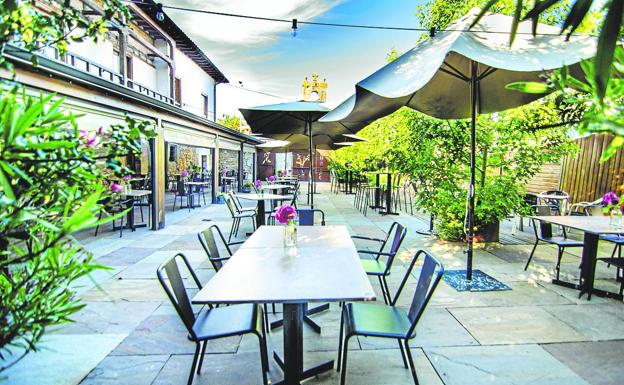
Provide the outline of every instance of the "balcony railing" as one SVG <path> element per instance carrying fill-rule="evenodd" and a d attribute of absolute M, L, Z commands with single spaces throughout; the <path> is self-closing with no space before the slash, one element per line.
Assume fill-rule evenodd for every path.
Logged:
<path fill-rule="evenodd" d="M 60 59 L 58 54 L 55 54 L 55 59 L 63 62 L 73 67 L 103 79 L 123 86 L 160 101 L 173 105 L 176 105 L 174 99 L 168 96 L 158 92 L 134 80 L 129 78 L 124 81 L 123 76 L 117 72 L 100 64 L 98 64 L 92 61 L 74 53 L 69 52 L 64 55 L 64 60 Z"/>

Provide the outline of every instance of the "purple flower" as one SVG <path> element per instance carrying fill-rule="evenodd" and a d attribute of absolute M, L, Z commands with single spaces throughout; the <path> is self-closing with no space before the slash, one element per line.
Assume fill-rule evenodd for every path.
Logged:
<path fill-rule="evenodd" d="M 122 192 L 123 188 L 120 184 L 116 183 L 112 183 L 109 188 L 110 188 L 111 191 L 115 193 L 119 193 Z"/>
<path fill-rule="evenodd" d="M 189 177 L 187 176 L 189 175 L 188 171 L 182 171 L 180 175 L 183 178 Z"/>
<path fill-rule="evenodd" d="M 97 132 L 95 131 L 90 131 L 81 129 L 80 131 L 79 129 L 79 139 L 85 140 L 84 141 L 86 145 L 86 146 L 90 148 L 95 147 L 100 143 L 100 138 Z"/>
<path fill-rule="evenodd" d="M 275 182 L 276 178 L 274 175 L 270 175 L 272 176 L 269 176 L 267 180 L 269 180 L 267 181 L 271 183 Z"/>
<path fill-rule="evenodd" d="M 122 179 L 125 181 L 130 181 L 128 180 L 132 179 L 132 175 L 130 174 L 126 174 L 128 175 L 124 175 Z"/>
<path fill-rule="evenodd" d="M 292 220 L 294 220 L 296 216 L 296 212 L 295 208 L 290 205 L 286 204 L 284 204 L 278 208 L 275 214 L 275 218 L 282 224 L 285 224 Z"/>
<path fill-rule="evenodd" d="M 256 180 L 254 184 L 256 188 L 260 188 L 262 186 L 262 182 L 260 180 Z"/>
<path fill-rule="evenodd" d="M 109 183 L 105 180 L 102 180 L 102 186 L 107 186 L 108 184 Z"/>
<path fill-rule="evenodd" d="M 607 205 L 613 205 L 618 203 L 619 201 L 619 197 L 613 192 L 607 192 L 602 198 L 602 204 L 606 206 Z"/>

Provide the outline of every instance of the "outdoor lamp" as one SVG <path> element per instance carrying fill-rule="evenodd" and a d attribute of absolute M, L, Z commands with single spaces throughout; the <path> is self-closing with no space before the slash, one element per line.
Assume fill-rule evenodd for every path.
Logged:
<path fill-rule="evenodd" d="M 162 10 L 162 4 L 158 3 L 157 5 L 156 3 L 156 13 L 155 15 L 157 20 L 161 22 L 164 21 L 165 17 L 164 13 Z"/>
<path fill-rule="evenodd" d="M 297 19 L 292 19 L 292 36 L 295 37 L 297 36 Z"/>

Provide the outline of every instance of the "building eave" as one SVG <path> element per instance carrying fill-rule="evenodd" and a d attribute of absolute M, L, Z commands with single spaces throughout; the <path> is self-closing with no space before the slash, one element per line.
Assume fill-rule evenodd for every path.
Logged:
<path fill-rule="evenodd" d="M 246 143 L 255 145 L 263 142 L 254 137 L 229 128 L 165 102 L 155 99 L 117 83 L 107 80 L 52 59 L 40 55 L 36 55 L 21 48 L 9 45 L 4 52 L 4 57 L 15 65 L 30 71 L 44 73 L 48 76 L 54 77 L 75 83 L 88 88 L 92 88 L 108 94 L 169 113 L 209 127 L 221 133 L 230 135 Z M 32 65 L 33 55 L 37 60 L 37 66 Z"/>

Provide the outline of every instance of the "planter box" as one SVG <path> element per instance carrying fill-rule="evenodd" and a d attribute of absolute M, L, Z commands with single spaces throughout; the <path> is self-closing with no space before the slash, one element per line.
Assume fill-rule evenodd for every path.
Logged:
<path fill-rule="evenodd" d="M 242 187 L 242 192 L 245 193 L 250 193 L 251 191 L 251 187 Z"/>
<path fill-rule="evenodd" d="M 222 195 L 218 196 L 217 195 L 216 202 L 218 204 L 225 204 L 225 197 Z"/>
<path fill-rule="evenodd" d="M 475 234 L 474 241 L 479 243 L 486 242 L 499 242 L 499 222 L 497 221 L 485 225 L 480 227 Z"/>

